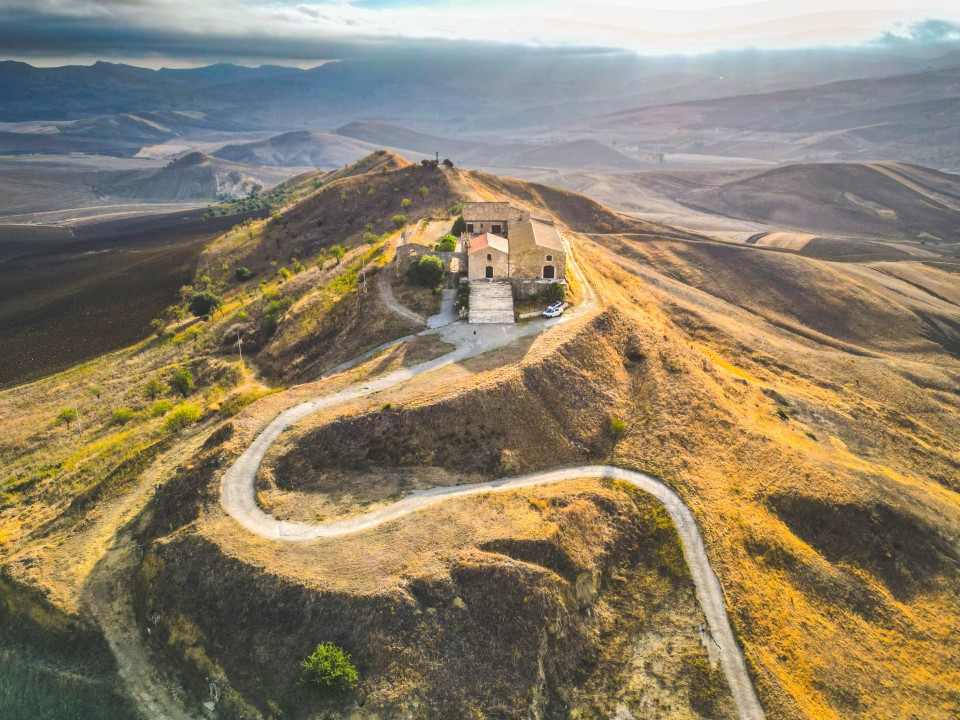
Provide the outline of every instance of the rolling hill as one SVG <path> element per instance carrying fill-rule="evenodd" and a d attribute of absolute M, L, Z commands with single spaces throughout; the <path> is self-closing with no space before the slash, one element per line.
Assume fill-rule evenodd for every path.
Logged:
<path fill-rule="evenodd" d="M 258 167 L 227 161 L 199 152 L 191 152 L 162 168 L 137 171 L 122 171 L 106 174 L 94 187 L 94 193 L 103 198 L 127 198 L 153 202 L 211 201 L 224 197 L 238 197 L 247 195 L 256 186 L 268 188 L 289 177 L 291 173 L 282 170 Z"/>
<path fill-rule="evenodd" d="M 333 169 L 352 164 L 376 150 L 378 146 L 373 145 L 336 134 L 313 131 L 297 131 L 279 135 L 259 142 L 227 145 L 213 153 L 214 157 L 233 162 L 255 165 L 282 167 L 313 167 L 325 169 Z"/>
<path fill-rule="evenodd" d="M 792 165 L 756 174 L 711 188 L 694 190 L 681 195 L 679 199 L 692 207 L 727 216 L 766 223 L 775 226 L 838 236 L 888 238 L 951 244 L 960 242 L 957 231 L 960 226 L 960 177 L 926 168 L 896 163 L 866 164 L 824 164 Z"/>

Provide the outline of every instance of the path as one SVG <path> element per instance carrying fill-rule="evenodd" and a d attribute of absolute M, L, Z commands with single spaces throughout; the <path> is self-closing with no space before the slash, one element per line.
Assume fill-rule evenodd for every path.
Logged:
<path fill-rule="evenodd" d="M 258 469 L 270 446 L 286 428 L 318 410 L 398 385 L 414 377 L 510 343 L 518 337 L 539 332 L 590 310 L 595 303 L 595 294 L 568 247 L 568 255 L 586 297 L 580 307 L 554 320 L 540 320 L 524 325 L 496 326 L 472 326 L 454 324 L 424 332 L 437 332 L 457 349 L 436 359 L 392 372 L 362 384 L 291 407 L 274 418 L 222 477 L 221 502 L 224 510 L 248 530 L 261 537 L 284 542 L 307 542 L 323 538 L 335 538 L 369 529 L 451 498 L 530 487 L 582 478 L 612 478 L 629 483 L 649 493 L 662 502 L 673 520 L 682 541 L 684 554 L 711 632 L 719 647 L 720 661 L 742 720 L 764 720 L 764 715 L 728 619 L 722 588 L 710 565 L 703 540 L 692 513 L 675 492 L 659 480 L 641 473 L 611 466 L 580 466 L 468 485 L 434 488 L 413 493 L 397 502 L 361 516 L 315 525 L 282 521 L 265 513 L 256 502 L 255 480 Z"/>
<path fill-rule="evenodd" d="M 85 594 L 84 605 L 100 627 L 116 661 L 118 670 L 127 690 L 137 706 L 147 718 L 169 720 L 198 720 L 202 715 L 187 711 L 188 702 L 176 681 L 163 675 L 159 668 L 164 664 L 155 662 L 151 651 L 141 637 L 129 590 L 137 563 L 135 542 L 127 533 L 119 533 L 112 546 L 91 572 Z"/>

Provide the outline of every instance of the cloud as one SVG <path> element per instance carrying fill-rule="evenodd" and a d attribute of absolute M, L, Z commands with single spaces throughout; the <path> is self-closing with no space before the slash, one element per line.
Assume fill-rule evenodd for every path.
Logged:
<path fill-rule="evenodd" d="M 296 62 L 348 57 L 401 48 L 429 48 L 432 42 L 474 40 L 535 47 L 608 47 L 649 54 L 699 53 L 728 48 L 758 47 L 762 48 L 861 43 L 882 35 L 881 44 L 919 44 L 957 41 L 956 30 L 960 17 L 921 21 L 916 18 L 926 5 L 943 7 L 935 0 L 917 0 L 906 18 L 900 0 L 808 0 L 800 6 L 791 0 L 687 0 L 680 11 L 675 0 L 601 0 L 589 4 L 573 0 L 487 0 L 483 3 L 447 0 L 0 0 L 0 47 L 9 57 L 30 58 L 74 57 L 111 58 L 161 57 L 242 61 L 246 58 Z"/>
<path fill-rule="evenodd" d="M 878 42 L 897 45 L 910 44 L 927 45 L 960 42 L 960 23 L 938 19 L 926 19 L 906 24 L 899 23 L 891 30 L 884 32 Z"/>

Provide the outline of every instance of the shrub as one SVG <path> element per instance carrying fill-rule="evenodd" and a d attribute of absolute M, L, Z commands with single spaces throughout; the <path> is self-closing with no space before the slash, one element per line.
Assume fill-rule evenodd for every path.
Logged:
<path fill-rule="evenodd" d="M 452 235 L 448 234 L 441 238 L 435 249 L 444 252 L 452 252 L 456 250 L 456 238 Z"/>
<path fill-rule="evenodd" d="M 198 421 L 201 416 L 201 411 L 199 407 L 193 404 L 182 404 L 174 409 L 165 419 L 163 425 L 164 430 L 172 432 L 182 429 Z"/>
<path fill-rule="evenodd" d="M 77 411 L 72 408 L 61 408 L 58 412 L 56 419 L 56 424 L 65 424 L 69 427 L 70 423 L 76 421 L 77 417 Z"/>
<path fill-rule="evenodd" d="M 621 419 L 611 416 L 609 419 L 609 430 L 611 437 L 615 443 L 619 442 L 627 433 L 627 427 L 625 422 Z"/>
<path fill-rule="evenodd" d="M 192 326 L 181 332 L 177 333 L 171 338 L 171 342 L 176 345 L 179 345 L 189 340 L 192 340 L 198 337 L 202 334 L 201 328 L 197 326 Z"/>
<path fill-rule="evenodd" d="M 164 382 L 157 377 L 153 377 L 147 381 L 141 391 L 143 396 L 148 399 L 154 399 L 163 394 L 167 391 L 168 387 Z"/>
<path fill-rule="evenodd" d="M 436 287 L 443 280 L 444 274 L 444 266 L 442 261 L 435 256 L 425 255 L 413 262 L 410 266 L 409 273 L 412 280 L 418 284 L 427 287 Z"/>
<path fill-rule="evenodd" d="M 407 219 L 406 215 L 400 214 L 396 214 L 390 219 L 396 229 L 402 229 L 407 223 Z"/>
<path fill-rule="evenodd" d="M 136 412 L 132 409 L 128 407 L 119 407 L 114 409 L 109 420 L 109 425 L 122 425 L 130 421 L 136 416 Z"/>
<path fill-rule="evenodd" d="M 777 408 L 776 412 L 777 416 L 782 420 L 787 421 L 790 419 L 789 415 L 782 409 Z"/>
<path fill-rule="evenodd" d="M 158 417 L 163 415 L 170 411 L 173 407 L 173 402 L 167 399 L 163 399 L 155 402 L 150 409 L 150 417 Z"/>
<path fill-rule="evenodd" d="M 245 281 L 250 279 L 254 277 L 254 273 L 249 269 L 245 267 L 238 267 L 235 271 L 235 276 L 238 281 Z"/>
<path fill-rule="evenodd" d="M 420 186 L 417 191 L 421 198 L 425 200 L 429 197 L 430 191 L 426 186 Z"/>
<path fill-rule="evenodd" d="M 455 236 L 459 236 L 466 232 L 466 223 L 462 215 L 458 215 L 453 224 L 451 229 L 451 233 Z"/>
<path fill-rule="evenodd" d="M 461 282 L 457 289 L 457 294 L 455 303 L 455 307 L 458 313 L 462 315 L 469 309 L 470 287 L 469 283 L 465 282 Z"/>
<path fill-rule="evenodd" d="M 346 250 L 344 246 L 338 244 L 331 247 L 330 249 L 330 253 L 335 259 L 338 266 L 346 253 Z"/>
<path fill-rule="evenodd" d="M 405 210 L 407 209 L 411 206 L 412 202 L 409 198 L 403 198 L 401 202 L 401 208 Z"/>
<path fill-rule="evenodd" d="M 682 671 L 689 683 L 689 696 L 690 706 L 700 714 L 709 717 L 714 716 L 716 703 L 722 693 L 724 681 L 720 668 L 712 669 L 709 660 L 702 655 L 693 653 L 688 653 L 681 658 Z"/>
<path fill-rule="evenodd" d="M 184 397 L 190 394 L 195 388 L 194 378 L 191 372 L 185 368 L 181 368 L 174 372 L 169 381 L 169 384 L 172 389 L 178 392 Z"/>
<path fill-rule="evenodd" d="M 340 692 L 351 689 L 357 685 L 359 674 L 351 659 L 350 655 L 341 648 L 331 643 L 320 643 L 314 652 L 301 662 L 302 674 L 301 683 L 314 688 L 321 692 Z"/>
<path fill-rule="evenodd" d="M 162 338 L 165 333 L 166 328 L 167 324 L 166 321 L 160 318 L 156 318 L 150 321 L 150 326 L 152 330 L 158 339 Z"/>
<path fill-rule="evenodd" d="M 550 284 L 544 294 L 547 301 L 551 302 L 558 301 L 562 302 L 566 300 L 567 287 L 565 283 L 555 282 Z"/>
<path fill-rule="evenodd" d="M 379 236 L 370 231 L 366 231 L 363 235 L 363 240 L 366 244 L 371 245 L 376 244 L 379 240 Z"/>
<path fill-rule="evenodd" d="M 203 291 L 192 295 L 189 305 L 189 311 L 194 315 L 198 317 L 208 317 L 223 305 L 223 301 L 221 297 L 207 291 Z"/>
<path fill-rule="evenodd" d="M 442 162 L 443 165 L 448 168 L 452 168 L 455 166 L 454 165 L 453 161 L 448 158 L 445 158 Z"/>
<path fill-rule="evenodd" d="M 292 275 L 291 271 L 284 267 L 280 267 L 277 274 L 284 280 L 289 279 Z"/>
<path fill-rule="evenodd" d="M 280 318 L 290 309 L 294 302 L 293 298 L 286 296 L 279 296 L 274 299 L 270 300 L 264 307 L 262 312 L 265 325 L 270 331 L 274 330 L 279 322 Z"/>

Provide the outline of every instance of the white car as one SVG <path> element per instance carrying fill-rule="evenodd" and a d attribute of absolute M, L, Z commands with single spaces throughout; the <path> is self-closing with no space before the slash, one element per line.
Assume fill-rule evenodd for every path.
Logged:
<path fill-rule="evenodd" d="M 548 318 L 554 318 L 563 314 L 564 310 L 564 305 L 562 301 L 557 301 L 550 304 L 542 313 L 543 317 Z"/>

